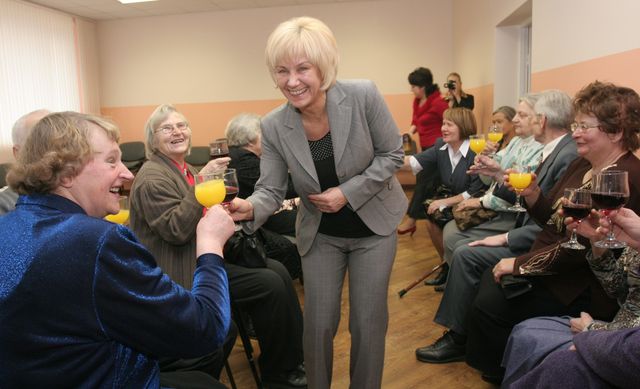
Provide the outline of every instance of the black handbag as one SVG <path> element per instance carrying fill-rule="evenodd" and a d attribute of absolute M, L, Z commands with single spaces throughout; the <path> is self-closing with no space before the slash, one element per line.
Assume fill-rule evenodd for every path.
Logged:
<path fill-rule="evenodd" d="M 430 214 L 428 212 L 429 205 L 434 201 L 440 199 L 450 197 L 452 196 L 452 191 L 447 185 L 441 184 L 437 188 L 434 196 L 424 201 L 424 205 L 425 211 L 427 218 L 442 228 L 450 221 L 454 219 L 453 213 L 451 207 L 444 208 L 443 210 L 436 210 L 434 213 Z"/>
<path fill-rule="evenodd" d="M 259 232 L 251 234 L 246 233 L 242 230 L 235 232 L 227 241 L 223 249 L 223 254 L 226 262 L 240 266 L 250 268 L 263 268 L 267 266 L 266 261 L 267 256 L 262 238 Z"/>

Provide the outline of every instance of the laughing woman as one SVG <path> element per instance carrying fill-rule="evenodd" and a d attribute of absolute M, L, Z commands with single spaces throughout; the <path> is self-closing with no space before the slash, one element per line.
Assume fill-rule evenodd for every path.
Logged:
<path fill-rule="evenodd" d="M 403 154 L 401 137 L 382 96 L 372 82 L 363 80 L 336 81 L 338 58 L 337 44 L 331 30 L 319 20 L 302 16 L 280 24 L 268 39 L 266 53 L 269 72 L 287 102 L 263 118 L 261 176 L 252 195 L 245 200 L 235 198 L 232 209 L 235 220 L 252 219 L 246 226 L 256 229 L 280 207 L 285 196 L 289 171 L 296 191 L 301 199 L 297 219 L 296 236 L 305 277 L 304 350 L 309 386 L 315 389 L 328 389 L 331 385 L 333 358 L 333 339 L 339 324 L 342 286 L 348 269 L 350 310 L 349 325 L 351 333 L 351 388 L 381 388 L 386 331 L 388 319 L 387 298 L 390 273 L 396 251 L 396 228 L 406 209 L 407 200 L 394 174 L 403 164 Z"/>

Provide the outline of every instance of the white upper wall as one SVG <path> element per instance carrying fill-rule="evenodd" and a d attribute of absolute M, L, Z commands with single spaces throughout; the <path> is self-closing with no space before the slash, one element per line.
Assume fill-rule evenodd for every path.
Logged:
<path fill-rule="evenodd" d="M 592 0 L 533 0 L 533 24 L 534 28 L 532 54 L 532 72 L 542 71 L 595 58 L 639 48 L 640 44 L 640 24 L 638 20 L 640 13 L 640 0 L 616 0 L 612 1 Z"/>
<path fill-rule="evenodd" d="M 341 58 L 338 78 L 366 78 L 374 80 L 384 94 L 410 93 L 406 76 L 417 66 L 425 66 L 431 69 L 437 82 L 441 83 L 452 69 L 453 43 L 451 36 L 452 3 L 438 0 L 384 0 L 376 2 L 327 4 L 165 16 L 98 22 L 98 43 L 100 62 L 101 106 L 124 106 L 153 105 L 165 102 L 184 103 L 254 100 L 281 98 L 281 94 L 276 90 L 264 63 L 264 49 L 268 35 L 280 22 L 295 16 L 312 16 L 323 20 L 333 31 L 338 42 Z"/>

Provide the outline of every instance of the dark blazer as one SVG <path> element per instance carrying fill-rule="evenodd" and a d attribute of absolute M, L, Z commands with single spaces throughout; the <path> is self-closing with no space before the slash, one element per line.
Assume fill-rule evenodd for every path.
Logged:
<path fill-rule="evenodd" d="M 382 97 L 373 82 L 366 80 L 339 81 L 327 90 L 326 106 L 333 145 L 336 172 L 340 183 L 339 187 L 348 200 L 348 204 L 374 234 L 386 236 L 394 233 L 407 208 L 407 199 L 395 175 L 396 171 L 404 164 L 404 154 L 399 131 Z M 301 256 L 309 250 L 318 230 L 322 214 L 308 199 L 307 195 L 320 193 L 321 189 L 300 114 L 296 108 L 286 103 L 264 117 L 262 121 L 262 139 L 261 174 L 254 193 L 248 199 L 254 206 L 254 221 L 246 222 L 245 227 L 251 230 L 261 226 L 280 206 L 286 193 L 288 175 L 290 171 L 295 189 L 301 199 L 296 222 L 296 240 Z"/>
<path fill-rule="evenodd" d="M 244 199 L 248 197 L 254 192 L 254 188 L 260 176 L 260 158 L 252 152 L 242 147 L 232 146 L 229 149 L 229 155 L 231 159 L 229 164 L 229 168 L 235 168 L 239 186 L 238 197 Z M 294 189 L 291 179 L 289 177 L 285 198 L 288 199 L 297 197 L 297 194 Z"/>
<path fill-rule="evenodd" d="M 564 174 L 568 167 L 578 156 L 576 144 L 570 134 L 566 134 L 560 141 L 549 156 L 543 162 L 538 168 L 536 172 L 537 177 L 536 180 L 543 194 L 548 194 L 551 189 L 560 179 Z M 512 251 L 516 252 L 529 249 L 536 238 L 537 234 L 541 231 L 542 227 L 529 217 L 529 212 L 524 217 L 523 223 L 521 227 L 512 229 L 508 233 L 508 243 Z"/>
<path fill-rule="evenodd" d="M 616 301 L 608 298 L 601 285 L 590 269 L 585 258 L 584 250 L 570 250 L 559 248 L 560 243 L 565 240 L 567 232 L 563 229 L 559 231 L 554 224 L 545 223 L 543 230 L 538 234 L 530 253 L 517 257 L 514 266 L 514 274 L 535 275 L 553 271 L 553 275 L 539 277 L 542 284 L 560 301 L 567 305 L 574 301 L 584 290 L 590 289 L 589 295 L 591 300 L 590 313 L 595 317 L 603 319 L 610 319 L 618 308 Z M 564 175 L 549 192 L 547 196 L 539 196 L 537 201 L 531 209 L 532 216 L 540 222 L 548 220 L 555 212 L 552 206 L 563 194 L 566 187 L 579 187 L 582 183 L 583 176 L 591 167 L 588 161 L 580 157 L 571 164 Z M 640 214 L 640 161 L 633 153 L 628 152 L 617 160 L 613 169 L 629 171 L 630 198 L 625 206 Z M 582 242 L 588 247 L 590 241 L 586 240 Z"/>
<path fill-rule="evenodd" d="M 151 253 L 140 244 L 129 229 L 86 214 L 80 206 L 64 197 L 50 194 L 20 196 L 16 210 L 0 217 L 0 267 L 3 271 L 0 287 L 0 385 L 5 388 L 159 388 L 158 357 L 191 358 L 213 352 L 221 345 L 228 330 L 230 315 L 227 279 L 221 257 L 211 254 L 202 255 L 198 260 L 194 276 L 194 290 L 190 292 L 173 282 L 157 265 Z"/>
<path fill-rule="evenodd" d="M 451 189 L 453 196 L 467 191 L 472 197 L 487 186 L 480 180 L 479 175 L 470 175 L 466 173 L 474 163 L 475 153 L 469 149 L 467 155 L 462 157 L 460 161 L 452 172 L 448 149 L 440 150 L 445 144 L 442 138 L 438 138 L 434 146 L 414 156 L 422 167 L 424 171 L 432 171 L 434 170 L 439 172 L 440 183 L 447 186 Z"/>

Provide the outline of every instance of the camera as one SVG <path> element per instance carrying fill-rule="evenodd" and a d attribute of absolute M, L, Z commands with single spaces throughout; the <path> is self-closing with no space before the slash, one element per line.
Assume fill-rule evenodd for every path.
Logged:
<path fill-rule="evenodd" d="M 444 87 L 450 90 L 456 89 L 455 88 L 456 81 L 452 80 L 445 83 L 444 82 Z"/>

